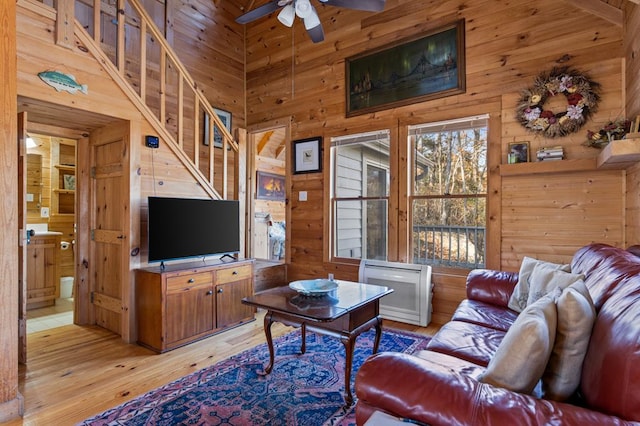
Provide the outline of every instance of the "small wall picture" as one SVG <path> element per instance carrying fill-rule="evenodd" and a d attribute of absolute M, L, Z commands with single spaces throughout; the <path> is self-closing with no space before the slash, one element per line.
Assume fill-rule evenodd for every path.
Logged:
<path fill-rule="evenodd" d="M 320 172 L 322 169 L 322 158 L 321 154 L 322 150 L 322 137 L 320 136 L 292 141 L 293 153 L 293 174 Z"/>
<path fill-rule="evenodd" d="M 230 112 L 215 108 L 214 107 L 214 111 L 218 117 L 224 125 L 227 131 L 231 132 L 231 121 L 232 117 Z M 203 145 L 209 145 L 211 122 L 212 121 L 208 114 L 205 111 L 204 118 Z M 214 124 L 214 133 L 213 137 L 214 143 L 214 147 L 218 148 L 222 148 L 223 144 L 223 137 L 217 125 Z"/>
<path fill-rule="evenodd" d="M 279 201 L 285 201 L 285 176 L 276 174 L 259 171 L 257 171 L 257 187 L 256 198 L 259 199 Z"/>
<path fill-rule="evenodd" d="M 66 190 L 75 190 L 76 182 L 75 175 L 69 175 L 65 174 L 64 176 L 63 174 L 63 188 Z"/>
<path fill-rule="evenodd" d="M 523 163 L 530 162 L 529 150 L 530 151 L 529 141 L 509 143 L 508 147 L 507 158 L 507 164 Z"/>

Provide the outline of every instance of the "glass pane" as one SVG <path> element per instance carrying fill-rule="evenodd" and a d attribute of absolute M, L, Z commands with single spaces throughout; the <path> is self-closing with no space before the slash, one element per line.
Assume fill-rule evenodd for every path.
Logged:
<path fill-rule="evenodd" d="M 425 263 L 456 267 L 472 268 L 483 267 L 485 262 L 485 238 L 486 197 L 471 197 L 469 198 L 447 198 L 423 200 L 414 200 L 413 205 L 413 217 L 412 244 L 414 263 Z"/>
<path fill-rule="evenodd" d="M 335 251 L 334 256 L 345 258 L 387 260 L 387 233 L 388 211 L 387 200 L 337 200 L 335 211 Z"/>
<path fill-rule="evenodd" d="M 426 133 L 410 136 L 414 154 L 412 159 L 413 179 L 413 194 L 420 195 L 469 194 L 486 193 L 487 181 L 487 128 L 476 128 L 473 129 Z"/>
<path fill-rule="evenodd" d="M 334 185 L 334 196 L 338 198 L 370 196 L 388 196 L 389 186 L 389 146 L 387 140 L 375 140 L 335 146 L 332 148 L 334 161 L 335 178 Z"/>

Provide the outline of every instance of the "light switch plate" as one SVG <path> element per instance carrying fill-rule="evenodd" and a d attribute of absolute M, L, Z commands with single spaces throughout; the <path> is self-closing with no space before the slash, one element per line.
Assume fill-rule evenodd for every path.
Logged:
<path fill-rule="evenodd" d="M 300 191 L 299 194 L 299 201 L 307 201 L 307 191 Z"/>

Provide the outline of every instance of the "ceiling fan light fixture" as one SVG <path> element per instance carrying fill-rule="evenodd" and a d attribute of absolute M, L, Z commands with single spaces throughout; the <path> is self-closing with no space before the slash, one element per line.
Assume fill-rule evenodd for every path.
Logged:
<path fill-rule="evenodd" d="M 320 21 L 318 16 L 317 13 L 313 7 L 312 5 L 311 7 L 311 11 L 308 16 L 303 19 L 306 31 L 316 27 L 320 25 Z"/>
<path fill-rule="evenodd" d="M 299 18 L 304 19 L 308 17 L 310 15 L 315 12 L 309 0 L 296 0 L 295 3 L 295 10 L 296 14 Z"/>
<path fill-rule="evenodd" d="M 277 17 L 280 22 L 284 25 L 290 28 L 293 24 L 295 16 L 295 10 L 293 6 L 289 4 L 289 5 L 285 6 L 280 12 Z"/>

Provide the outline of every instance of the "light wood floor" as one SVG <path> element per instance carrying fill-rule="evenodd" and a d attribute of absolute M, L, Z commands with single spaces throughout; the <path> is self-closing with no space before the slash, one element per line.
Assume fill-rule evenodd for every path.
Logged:
<path fill-rule="evenodd" d="M 255 321 L 206 339 L 163 354 L 157 354 L 138 345 L 122 343 L 119 337 L 99 327 L 84 327 L 69 325 L 28 335 L 28 363 L 20 367 L 20 391 L 25 401 L 25 416 L 7 425 L 72 425 L 176 379 L 216 363 L 223 359 L 264 342 L 263 320 L 264 312 L 258 312 Z M 422 328 L 385 320 L 385 326 L 432 335 L 437 331 L 437 326 Z M 293 329 L 277 323 L 272 328 L 274 337 L 287 333 Z"/>

